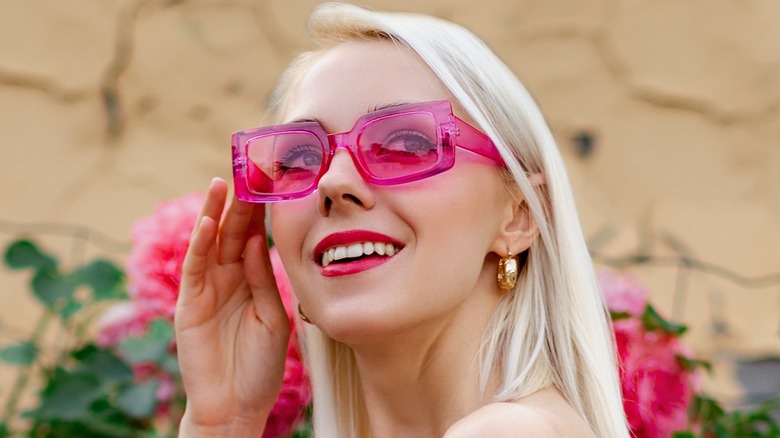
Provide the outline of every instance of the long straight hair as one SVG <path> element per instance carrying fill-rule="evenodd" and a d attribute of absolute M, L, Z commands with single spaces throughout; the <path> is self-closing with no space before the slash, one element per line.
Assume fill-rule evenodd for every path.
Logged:
<path fill-rule="evenodd" d="M 484 390 L 491 375 L 498 375 L 499 389 L 491 398 L 495 401 L 515 401 L 553 384 L 599 437 L 628 437 L 616 365 L 613 338 L 579 222 L 569 181 L 555 141 L 534 100 L 512 72 L 482 41 L 467 30 L 453 23 L 425 15 L 378 12 L 347 4 L 327 3 L 317 7 L 309 19 L 309 32 L 320 49 L 301 55 L 285 72 L 271 97 L 270 112 L 278 118 L 285 110 L 287 97 L 305 71 L 320 54 L 341 43 L 356 40 L 392 40 L 409 48 L 427 64 L 470 117 L 496 144 L 506 164 L 506 178 L 511 190 L 520 193 L 539 230 L 539 235 L 527 252 L 520 278 L 514 290 L 504 296 L 484 336 L 481 351 L 481 386 Z M 326 336 L 314 326 L 307 326 L 304 333 L 307 360 L 313 386 L 315 435 L 321 438 L 370 436 L 369 427 L 354 355 L 348 347 Z M 532 184 L 530 175 L 542 175 L 543 184 Z"/>

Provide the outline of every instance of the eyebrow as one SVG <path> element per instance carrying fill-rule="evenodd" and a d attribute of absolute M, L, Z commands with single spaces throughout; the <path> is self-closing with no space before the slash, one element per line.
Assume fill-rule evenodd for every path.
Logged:
<path fill-rule="evenodd" d="M 369 108 L 366 112 L 367 114 L 370 113 L 386 109 L 407 105 L 410 102 L 392 102 L 394 103 L 379 104 Z M 299 118 L 286 123 L 292 124 L 299 123 L 304 123 L 313 122 L 318 124 L 321 126 L 325 126 L 319 119 L 315 118 Z"/>
<path fill-rule="evenodd" d="M 322 125 L 321 121 L 315 118 L 299 118 L 301 119 L 297 119 L 287 122 L 284 123 L 287 124 L 291 124 L 302 123 L 313 122 Z"/>
<path fill-rule="evenodd" d="M 378 111 L 391 108 L 407 105 L 409 102 L 393 102 L 395 103 L 391 103 L 380 105 L 376 105 L 368 110 L 367 113 L 375 112 Z"/>

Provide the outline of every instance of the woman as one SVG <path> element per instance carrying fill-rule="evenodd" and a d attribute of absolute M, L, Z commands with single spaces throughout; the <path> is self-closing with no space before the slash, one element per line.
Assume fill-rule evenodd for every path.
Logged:
<path fill-rule="evenodd" d="M 270 202 L 271 231 L 294 289 L 305 326 L 305 351 L 313 385 L 315 434 L 319 437 L 427 437 L 431 436 L 628 437 L 622 410 L 611 336 L 577 218 L 566 174 L 552 137 L 532 99 L 506 66 L 475 36 L 454 24 L 426 16 L 380 13 L 338 3 L 318 6 L 310 20 L 310 31 L 319 49 L 300 56 L 286 71 L 276 89 L 270 110 L 277 125 L 238 133 L 233 138 L 234 172 L 237 197 L 222 216 L 228 186 L 218 178 L 212 183 L 185 262 L 176 320 L 177 342 L 188 402 L 181 428 L 182 436 L 259 436 L 281 386 L 289 325 L 274 282 L 264 235 L 264 203 Z"/>

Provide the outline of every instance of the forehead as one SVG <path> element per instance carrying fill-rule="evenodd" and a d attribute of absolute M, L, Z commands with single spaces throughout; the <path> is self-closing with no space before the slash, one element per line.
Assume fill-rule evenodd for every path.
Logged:
<path fill-rule="evenodd" d="M 291 92 L 284 118 L 287 121 L 297 119 L 318 119 L 334 130 L 348 130 L 356 118 L 376 107 L 394 103 L 451 99 L 450 95 L 430 68 L 413 52 L 405 46 L 388 41 L 355 41 L 343 43 L 327 51 L 315 61 Z"/>

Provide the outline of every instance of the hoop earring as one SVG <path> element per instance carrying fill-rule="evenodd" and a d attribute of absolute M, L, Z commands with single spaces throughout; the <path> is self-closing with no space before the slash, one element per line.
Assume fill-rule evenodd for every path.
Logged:
<path fill-rule="evenodd" d="M 497 281 L 500 288 L 505 291 L 511 290 L 516 284 L 518 276 L 518 260 L 514 258 L 512 253 L 508 250 L 508 255 L 500 259 L 498 266 Z"/>
<path fill-rule="evenodd" d="M 300 317 L 305 323 L 312 324 L 311 320 L 308 317 L 304 312 L 300 303 L 297 306 L 298 313 Z"/>

